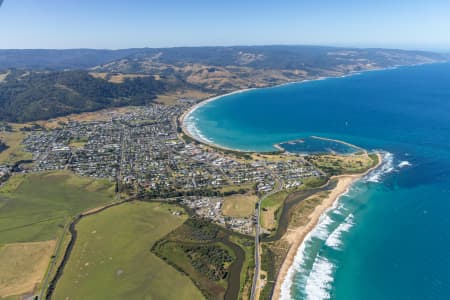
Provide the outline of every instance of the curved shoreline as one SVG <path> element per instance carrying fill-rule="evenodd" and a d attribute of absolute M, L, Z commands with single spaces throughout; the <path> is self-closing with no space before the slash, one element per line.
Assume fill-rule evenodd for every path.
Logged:
<path fill-rule="evenodd" d="M 185 123 L 186 119 L 196 110 L 201 107 L 209 103 L 224 97 L 253 90 L 257 88 L 246 88 L 248 89 L 243 89 L 220 95 L 215 96 L 199 102 L 194 105 L 180 115 L 178 119 L 180 127 L 183 133 L 192 139 L 203 144 L 220 149 L 229 151 L 233 151 L 249 153 L 255 152 L 256 151 L 237 149 L 216 144 L 209 140 L 200 136 L 193 134 L 187 127 Z"/>
<path fill-rule="evenodd" d="M 196 135 L 190 131 L 187 127 L 185 123 L 186 119 L 199 108 L 209 103 L 220 99 L 224 97 L 249 91 L 254 90 L 260 89 L 275 88 L 287 85 L 296 84 L 301 84 L 309 82 L 320 81 L 328 79 L 332 79 L 343 78 L 352 76 L 359 75 L 365 72 L 387 70 L 391 68 L 385 68 L 375 69 L 377 68 L 360 71 L 352 71 L 346 74 L 339 76 L 319 77 L 297 81 L 287 82 L 270 86 L 254 88 L 247 88 L 238 90 L 220 95 L 215 96 L 201 101 L 197 103 L 181 114 L 178 119 L 182 132 L 186 135 L 194 140 L 212 147 L 218 148 L 224 150 L 241 152 L 248 153 L 252 153 L 256 152 L 260 153 L 264 153 L 276 151 L 286 151 L 279 146 L 279 144 L 284 142 L 279 142 L 272 145 L 273 148 L 276 148 L 272 151 L 263 151 L 247 150 L 228 147 L 217 144 L 211 141 L 206 138 Z M 398 67 L 392 67 L 393 69 Z"/>
<path fill-rule="evenodd" d="M 230 95 L 241 93 L 253 90 L 271 88 L 275 88 L 287 85 L 296 84 L 301 84 L 309 82 L 320 81 L 330 79 L 344 78 L 363 74 L 363 73 L 376 71 L 391 70 L 397 69 L 401 67 L 410 67 L 422 64 L 416 64 L 410 65 L 375 68 L 357 71 L 351 71 L 345 74 L 339 76 L 317 77 L 295 81 L 255 88 L 248 88 L 242 89 L 216 96 L 203 100 L 202 100 L 191 107 L 181 114 L 178 119 L 180 127 L 183 133 L 194 140 L 212 147 L 224 150 L 241 152 L 248 153 L 264 153 L 276 151 L 281 151 L 279 144 L 284 142 L 279 142 L 272 145 L 274 149 L 271 151 L 260 151 L 240 149 L 223 146 L 213 142 L 204 137 L 199 136 L 191 132 L 187 127 L 185 123 L 186 119 L 197 109 L 206 104 Z"/>
<path fill-rule="evenodd" d="M 309 215 L 310 221 L 306 224 L 293 229 L 294 231 L 286 234 L 282 238 L 286 239 L 291 244 L 288 252 L 278 273 L 272 297 L 272 299 L 289 299 L 291 286 L 292 282 L 288 282 L 294 274 L 293 264 L 295 262 L 301 248 L 309 235 L 319 222 L 322 216 L 328 212 L 333 207 L 340 197 L 346 194 L 353 183 L 354 183 L 372 171 L 378 168 L 383 162 L 383 158 L 379 152 L 377 152 L 378 160 L 377 164 L 363 173 L 359 174 L 333 176 L 331 179 L 338 179 L 338 182 L 336 186 L 322 203 L 315 208 L 313 212 Z"/>
<path fill-rule="evenodd" d="M 383 70 L 387 68 L 382 69 L 376 69 L 361 71 L 356 71 L 345 74 L 340 76 L 330 77 L 319 77 L 311 79 L 306 79 L 298 81 L 287 82 L 271 86 L 262 87 L 256 88 L 249 88 L 238 90 L 220 95 L 217 95 L 211 98 L 206 99 L 202 100 L 191 107 L 181 114 L 178 119 L 182 132 L 189 137 L 194 140 L 209 146 L 224 150 L 240 152 L 247 153 L 268 153 L 276 151 L 284 152 L 285 151 L 279 144 L 284 142 L 279 142 L 272 145 L 275 149 L 271 151 L 263 151 L 247 150 L 228 147 L 214 143 L 206 138 L 196 135 L 189 130 L 186 125 L 186 119 L 199 108 L 209 103 L 220 99 L 224 97 L 245 92 L 258 89 L 270 88 L 274 88 L 292 84 L 300 84 L 315 81 L 320 81 L 333 78 L 341 78 L 358 75 L 364 72 L 380 70 Z"/>
<path fill-rule="evenodd" d="M 272 296 L 272 299 L 280 299 L 280 295 L 286 297 L 282 292 L 283 289 L 288 288 L 288 297 L 290 293 L 291 284 L 286 282 L 295 271 L 292 267 L 304 242 L 319 222 L 321 217 L 334 206 L 338 199 L 348 191 L 352 184 L 359 180 L 370 172 L 379 167 L 383 162 L 381 155 L 377 151 L 378 160 L 377 164 L 369 169 L 365 173 L 350 175 L 343 175 L 331 177 L 338 180 L 338 184 L 321 204 L 316 207 L 313 212 L 309 215 L 310 219 L 308 223 L 302 226 L 292 229 L 294 230 L 281 238 L 289 238 L 290 246 L 287 254 L 278 272 Z M 186 127 L 187 119 L 200 107 L 208 103 L 230 95 L 256 89 L 256 88 L 244 89 L 221 95 L 216 96 L 198 103 L 187 110 L 179 117 L 180 125 L 182 132 L 194 140 L 207 145 L 218 149 L 229 150 L 239 152 L 255 152 L 263 153 L 272 151 L 255 151 L 229 148 L 215 143 L 192 132 Z M 290 84 L 297 84 L 321 80 L 348 77 L 372 71 L 379 71 L 396 69 L 402 67 L 412 67 L 417 65 L 407 65 L 403 66 L 398 66 L 366 70 L 348 73 L 341 76 L 327 77 L 323 77 L 293 82 L 287 82 L 282 84 L 265 87 L 262 88 L 274 88 Z M 279 145 L 281 142 L 273 145 L 278 151 L 284 150 Z M 354 148 L 361 149 L 359 146 L 352 145 Z M 322 138 L 326 140 L 333 140 L 326 138 Z M 287 283 L 290 286 L 286 287 Z"/>

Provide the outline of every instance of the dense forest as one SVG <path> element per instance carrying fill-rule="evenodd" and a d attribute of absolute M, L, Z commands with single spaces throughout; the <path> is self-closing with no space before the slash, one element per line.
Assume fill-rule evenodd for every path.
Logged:
<path fill-rule="evenodd" d="M 181 249 L 182 249 L 192 265 L 196 270 L 202 274 L 206 275 L 207 278 L 211 280 L 218 281 L 225 278 L 227 276 L 228 268 L 229 264 L 233 261 L 233 258 L 227 250 L 217 245 L 181 245 Z"/>
<path fill-rule="evenodd" d="M 145 105 L 162 93 L 172 93 L 189 89 L 214 94 L 220 94 L 245 88 L 260 87 L 330 76 L 339 76 L 352 72 L 377 68 L 442 61 L 450 59 L 448 55 L 429 52 L 386 49 L 365 49 L 310 46 L 238 46 L 234 47 L 199 47 L 151 48 L 112 50 L 79 49 L 63 50 L 0 50 L 0 121 L 23 122 L 45 119 L 71 114 L 113 107 L 133 105 Z M 123 76 L 123 80 L 110 80 L 113 76 Z"/>
<path fill-rule="evenodd" d="M 75 113 L 98 110 L 104 108 L 132 105 L 142 105 L 148 103 L 159 94 L 164 92 L 168 87 L 164 80 L 156 80 L 151 76 L 124 80 L 123 83 L 113 83 L 100 78 L 95 78 L 86 71 L 36 72 L 11 70 L 0 85 L 0 119 L 4 121 L 17 122 L 23 122 L 50 118 Z"/>

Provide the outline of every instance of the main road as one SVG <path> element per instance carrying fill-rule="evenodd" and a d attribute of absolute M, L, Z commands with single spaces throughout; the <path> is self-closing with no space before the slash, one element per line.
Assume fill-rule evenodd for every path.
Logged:
<path fill-rule="evenodd" d="M 280 191 L 283 187 L 283 183 L 281 180 L 277 180 L 276 185 L 275 183 L 276 188 L 259 199 L 257 206 L 255 210 L 255 240 L 255 270 L 252 284 L 251 295 L 250 300 L 256 300 L 256 291 L 258 287 L 260 268 L 260 233 L 261 229 L 260 222 L 261 204 L 263 200 L 272 195 Z"/>

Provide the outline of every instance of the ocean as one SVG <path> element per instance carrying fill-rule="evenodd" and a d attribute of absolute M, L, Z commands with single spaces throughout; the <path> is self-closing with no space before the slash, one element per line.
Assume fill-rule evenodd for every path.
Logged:
<path fill-rule="evenodd" d="M 322 218 L 298 251 L 295 262 L 283 287 L 282 299 L 337 299 L 341 300 L 402 299 L 450 299 L 450 64 L 442 63 L 367 72 L 347 77 L 327 79 L 252 90 L 223 97 L 199 107 L 184 120 L 192 133 L 206 140 L 222 146 L 244 150 L 274 151 L 273 144 L 313 136 L 340 139 L 364 148 L 381 150 L 385 153 L 382 166 L 353 185 Z"/>

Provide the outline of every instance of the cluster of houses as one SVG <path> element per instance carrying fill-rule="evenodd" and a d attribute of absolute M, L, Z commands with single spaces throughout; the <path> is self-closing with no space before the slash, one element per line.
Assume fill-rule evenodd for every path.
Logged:
<path fill-rule="evenodd" d="M 205 195 L 214 196 L 222 195 L 230 191 L 249 190 L 261 194 L 274 190 L 276 182 L 281 182 L 284 188 L 292 188 L 301 185 L 302 178 L 320 175 L 319 171 L 307 163 L 302 157 L 286 156 L 278 160 L 268 160 L 261 156 L 253 159 L 234 156 L 198 143 L 186 141 L 180 137 L 177 118 L 193 104 L 188 101 L 182 101 L 175 105 L 153 104 L 135 109 L 129 112 L 115 115 L 104 121 L 70 121 L 56 129 L 32 131 L 24 141 L 24 148 L 33 154 L 34 164 L 29 171 L 34 172 L 66 169 L 71 170 L 80 175 L 98 178 L 108 178 L 121 183 L 132 191 L 153 193 L 162 198 L 184 195 L 192 195 L 192 191 L 203 192 L 215 192 Z M 201 197 L 194 201 L 185 196 L 186 204 L 199 214 L 225 226 L 229 226 L 242 232 L 247 232 L 253 227 L 251 218 L 235 220 L 220 214 L 221 202 L 220 197 Z"/>
<path fill-rule="evenodd" d="M 190 208 L 198 215 L 208 219 L 215 223 L 232 230 L 245 234 L 249 235 L 254 232 L 254 220 L 253 216 L 244 217 L 240 218 L 227 216 L 224 216 L 221 209 L 223 204 L 223 197 L 184 197 L 181 202 L 183 204 Z"/>

